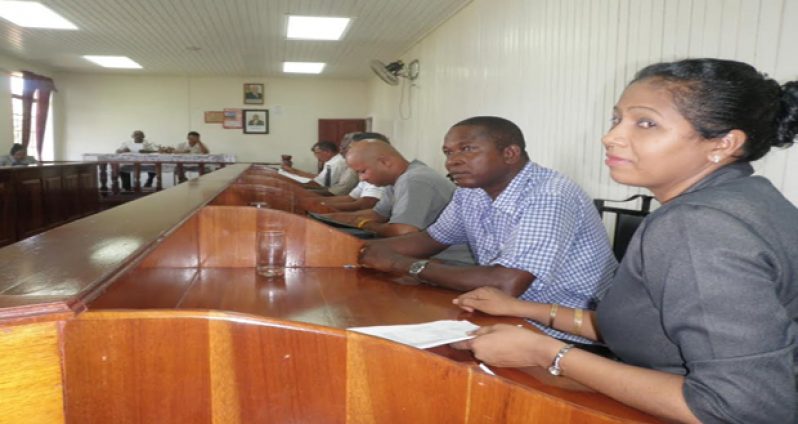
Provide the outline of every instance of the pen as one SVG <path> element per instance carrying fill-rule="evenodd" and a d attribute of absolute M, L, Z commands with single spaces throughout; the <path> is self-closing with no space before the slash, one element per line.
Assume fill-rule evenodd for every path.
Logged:
<path fill-rule="evenodd" d="M 478 365 L 481 370 L 490 375 L 496 376 L 496 374 L 487 366 L 483 363 L 481 361 Z"/>

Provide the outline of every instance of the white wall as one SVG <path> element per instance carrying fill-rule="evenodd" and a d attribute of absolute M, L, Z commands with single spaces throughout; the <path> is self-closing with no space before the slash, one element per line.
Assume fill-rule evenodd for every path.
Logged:
<path fill-rule="evenodd" d="M 526 135 L 529 153 L 535 162 L 560 170 L 575 179 L 594 197 L 619 198 L 638 191 L 612 183 L 604 166 L 600 137 L 607 129 L 612 106 L 636 70 L 649 63 L 685 57 L 722 57 L 746 61 L 779 80 L 798 79 L 798 56 L 795 45 L 798 35 L 798 0 L 476 0 L 403 55 L 404 61 L 421 60 L 421 74 L 415 87 L 390 87 L 375 78 L 370 82 L 370 113 L 374 118 L 374 129 L 391 135 L 407 156 L 415 156 L 443 172 L 442 138 L 450 125 L 469 116 L 486 114 L 506 117 L 517 123 Z M 788 150 L 775 152 L 755 166 L 798 204 L 798 147 Z M 405 108 L 400 112 L 400 97 L 404 88 Z"/>
<path fill-rule="evenodd" d="M 111 152 L 136 129 L 142 129 L 152 143 L 173 146 L 184 141 L 188 130 L 197 130 L 212 152 L 235 153 L 240 161 L 276 161 L 281 153 L 294 154 L 296 164 L 308 170 L 314 169 L 315 161 L 309 149 L 317 139 L 317 119 L 365 118 L 367 109 L 367 81 L 333 80 L 307 77 L 273 79 L 226 77 L 190 78 L 184 77 L 86 74 L 65 73 L 58 75 L 58 106 L 63 118 L 63 127 L 55 142 L 60 144 L 60 158 L 78 161 L 83 153 Z M 204 124 L 204 112 L 226 108 L 270 109 L 270 133 L 266 135 L 243 134 L 241 129 L 225 129 L 219 124 Z M 261 82 L 265 84 L 265 105 L 247 106 L 242 103 L 242 85 L 247 82 Z"/>

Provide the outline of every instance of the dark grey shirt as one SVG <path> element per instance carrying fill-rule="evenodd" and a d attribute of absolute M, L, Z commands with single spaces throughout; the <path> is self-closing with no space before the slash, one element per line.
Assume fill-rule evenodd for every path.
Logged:
<path fill-rule="evenodd" d="M 796 338 L 798 333 L 798 211 L 765 177 L 751 177 L 753 170 L 748 163 L 729 165 L 717 171 L 651 214 L 634 235 L 613 284 L 597 309 L 599 327 L 604 339 L 615 354 L 626 363 L 685 376 L 684 395 L 693 413 L 705 423 L 793 423 L 796 419 Z"/>

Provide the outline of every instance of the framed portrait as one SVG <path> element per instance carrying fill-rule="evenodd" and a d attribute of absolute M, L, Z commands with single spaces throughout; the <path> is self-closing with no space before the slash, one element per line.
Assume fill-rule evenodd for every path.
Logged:
<path fill-rule="evenodd" d="M 223 124 L 223 128 L 228 129 L 238 129 L 242 128 L 242 109 L 225 108 L 223 112 L 224 116 Z"/>
<path fill-rule="evenodd" d="M 264 84 L 260 83 L 245 83 L 243 86 L 243 104 L 264 104 Z"/>
<path fill-rule="evenodd" d="M 269 134 L 269 112 L 265 109 L 247 109 L 243 111 L 243 133 L 248 134 Z"/>

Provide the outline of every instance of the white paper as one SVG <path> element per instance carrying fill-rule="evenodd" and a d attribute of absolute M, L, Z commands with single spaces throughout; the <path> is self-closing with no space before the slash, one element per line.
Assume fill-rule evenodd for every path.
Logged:
<path fill-rule="evenodd" d="M 444 320 L 419 324 L 363 327 L 353 327 L 348 330 L 383 338 L 422 349 L 443 345 L 473 338 L 468 332 L 478 329 L 478 326 L 468 321 Z"/>
<path fill-rule="evenodd" d="M 311 180 L 312 179 L 304 177 L 294 174 L 293 174 L 282 169 L 281 168 L 278 172 L 280 176 L 281 175 L 286 177 L 303 184 L 310 182 Z"/>

